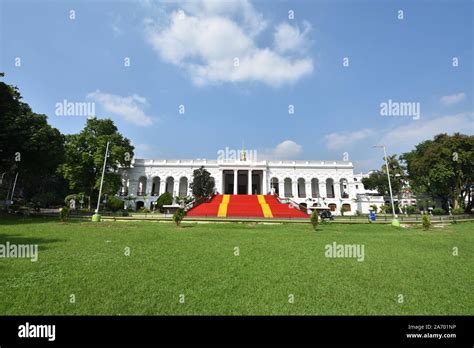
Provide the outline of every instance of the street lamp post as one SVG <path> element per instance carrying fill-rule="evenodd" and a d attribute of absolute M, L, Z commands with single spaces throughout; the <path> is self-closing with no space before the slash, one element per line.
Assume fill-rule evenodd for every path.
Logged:
<path fill-rule="evenodd" d="M 398 223 L 397 217 L 395 213 L 395 210 L 393 197 L 391 183 L 387 158 L 386 149 L 385 145 L 375 145 L 374 148 L 383 148 L 384 153 L 384 157 L 386 168 L 388 181 L 390 197 L 391 202 L 393 219 L 392 220 L 392 225 L 397 226 L 399 226 L 399 221 Z"/>
<path fill-rule="evenodd" d="M 95 213 L 92 218 L 92 221 L 96 221 L 96 222 L 100 221 L 99 209 L 100 205 L 100 200 L 102 192 L 103 182 L 105 173 L 107 157 L 108 155 L 108 150 L 110 142 L 108 141 L 106 146 L 106 150 L 104 158 L 104 162 L 102 174 L 101 179 L 97 204 L 97 209 L 96 207 Z"/>

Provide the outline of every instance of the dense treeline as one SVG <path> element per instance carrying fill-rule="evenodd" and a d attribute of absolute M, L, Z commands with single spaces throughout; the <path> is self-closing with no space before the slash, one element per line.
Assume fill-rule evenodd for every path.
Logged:
<path fill-rule="evenodd" d="M 23 102 L 18 88 L 0 82 L 0 200 L 10 199 L 15 185 L 14 201 L 19 204 L 45 207 L 63 205 L 65 197 L 70 193 L 78 193 L 91 198 L 91 204 L 97 199 L 100 178 L 107 141 L 111 143 L 108 157 L 103 192 L 112 195 L 116 193 L 121 185 L 118 166 L 126 167 L 130 165 L 134 149 L 129 140 L 120 134 L 112 120 L 89 118 L 83 130 L 79 134 L 65 135 L 47 123 L 47 116 L 34 113 L 28 104 Z"/>
<path fill-rule="evenodd" d="M 438 202 L 445 211 L 452 209 L 462 209 L 469 213 L 473 207 L 473 201 L 472 192 L 474 188 L 474 136 L 470 136 L 456 133 L 452 135 L 442 134 L 436 135 L 433 140 L 427 140 L 417 145 L 415 149 L 399 156 L 395 155 L 387 156 L 393 194 L 396 197 L 400 198 L 405 190 L 409 190 L 421 203 L 430 199 Z M 367 189 L 376 190 L 382 195 L 388 195 L 389 191 L 385 163 L 379 171 L 373 172 L 368 178 L 364 178 L 362 182 Z"/>

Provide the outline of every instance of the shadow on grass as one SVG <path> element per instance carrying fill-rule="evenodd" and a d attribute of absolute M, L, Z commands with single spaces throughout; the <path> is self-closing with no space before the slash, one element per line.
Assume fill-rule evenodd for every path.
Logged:
<path fill-rule="evenodd" d="M 61 223 L 58 217 L 51 216 L 38 216 L 32 215 L 28 216 L 16 215 L 12 214 L 0 213 L 0 226 L 5 225 L 17 225 L 28 224 L 49 223 L 54 222 Z M 71 219 L 66 222 L 69 223 L 80 223 L 86 220 L 75 219 Z"/>
<path fill-rule="evenodd" d="M 189 225 L 182 225 L 184 224 L 180 225 L 180 227 L 176 227 L 177 230 L 183 229 L 196 227 L 196 225 L 195 224 Z"/>
<path fill-rule="evenodd" d="M 40 250 L 50 249 L 44 245 L 52 243 L 61 242 L 65 240 L 57 239 L 45 238 L 35 237 L 23 236 L 16 234 L 10 234 L 4 233 L 0 235 L 0 244 L 5 245 L 7 241 L 9 244 L 22 245 L 29 244 L 38 245 Z"/>

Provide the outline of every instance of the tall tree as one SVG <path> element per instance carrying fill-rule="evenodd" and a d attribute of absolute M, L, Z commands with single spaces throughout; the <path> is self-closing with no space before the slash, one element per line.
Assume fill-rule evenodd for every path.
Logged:
<path fill-rule="evenodd" d="M 78 192 L 83 192 L 90 196 L 93 201 L 96 197 L 99 189 L 107 141 L 110 141 L 109 152 L 104 180 L 103 189 L 103 194 L 115 194 L 119 189 L 121 185 L 121 179 L 119 171 L 119 167 L 126 168 L 130 166 L 134 148 L 130 143 L 129 139 L 123 137 L 118 131 L 112 120 L 91 118 L 87 120 L 85 127 L 80 133 L 66 136 L 65 151 L 65 161 L 60 167 L 60 171 L 68 182 L 71 190 Z"/>
<path fill-rule="evenodd" d="M 58 165 L 62 162 L 64 154 L 64 137 L 57 129 L 50 126 L 47 122 L 47 115 L 35 114 L 27 103 L 22 102 L 22 97 L 17 87 L 0 82 L 0 177 L 4 176 L 0 186 L 3 190 L 1 199 L 4 199 L 3 194 L 11 188 L 14 178 L 18 172 L 18 179 L 15 192 L 17 199 L 19 195 L 26 200 L 47 200 L 51 203 L 63 201 L 62 195 L 66 187 L 60 176 L 56 172 Z"/>
<path fill-rule="evenodd" d="M 198 169 L 194 170 L 193 175 L 193 181 L 190 185 L 194 197 L 198 198 L 207 197 L 214 193 L 215 183 L 210 174 L 203 166 Z"/>
<path fill-rule="evenodd" d="M 393 195 L 400 198 L 402 191 L 406 178 L 404 169 L 399 160 L 396 154 L 387 156 L 387 160 L 388 164 Z M 384 163 L 380 170 L 372 172 L 368 177 L 362 179 L 362 182 L 365 188 L 371 190 L 376 190 L 381 195 L 389 195 L 389 188 L 386 167 Z"/>
<path fill-rule="evenodd" d="M 464 134 L 456 133 L 451 136 L 444 134 L 436 135 L 433 140 L 427 140 L 417 145 L 414 150 L 402 155 L 402 159 L 406 162 L 406 166 L 411 186 L 418 192 L 426 193 L 432 197 L 440 199 L 444 202 L 444 207 L 448 204 L 454 208 L 463 207 L 469 212 L 472 208 L 472 188 L 474 184 L 474 136 L 462 135 Z M 467 200 L 467 204 L 463 203 Z"/>

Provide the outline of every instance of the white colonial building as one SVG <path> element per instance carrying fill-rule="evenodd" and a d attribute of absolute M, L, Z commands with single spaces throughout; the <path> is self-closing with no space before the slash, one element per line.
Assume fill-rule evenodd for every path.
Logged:
<path fill-rule="evenodd" d="M 180 160 L 136 159 L 130 168 L 124 169 L 122 173 L 123 186 L 119 196 L 132 198 L 136 209 L 144 206 L 152 210 L 154 201 L 164 192 L 168 192 L 175 196 L 184 196 L 191 195 L 190 183 L 192 182 L 193 171 L 203 166 L 211 175 L 215 183 L 216 194 L 265 194 L 277 194 L 294 202 L 308 207 L 317 206 L 328 207 L 338 216 L 342 207 L 348 215 L 354 215 L 358 209 L 360 213 L 368 213 L 371 202 L 363 199 L 368 192 L 364 187 L 361 181 L 363 174 L 354 175 L 352 161 L 331 161 L 301 160 L 297 161 L 281 160 L 248 160 L 244 157 L 236 160 Z M 376 202 L 382 205 L 384 197 L 380 197 Z"/>

